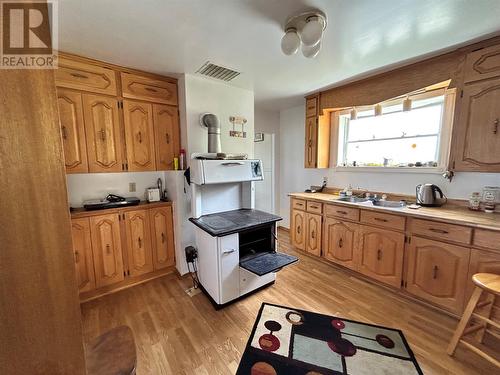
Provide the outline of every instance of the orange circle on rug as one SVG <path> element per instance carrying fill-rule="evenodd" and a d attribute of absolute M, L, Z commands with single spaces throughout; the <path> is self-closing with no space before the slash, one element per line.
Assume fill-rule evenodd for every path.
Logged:
<path fill-rule="evenodd" d="M 276 370 L 269 364 L 265 362 L 257 362 L 252 366 L 251 371 L 251 375 L 277 375 Z"/>

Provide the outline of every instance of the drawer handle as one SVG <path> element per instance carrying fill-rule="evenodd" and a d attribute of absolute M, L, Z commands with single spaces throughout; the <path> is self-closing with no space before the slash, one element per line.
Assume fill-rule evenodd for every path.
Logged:
<path fill-rule="evenodd" d="M 71 77 L 72 76 L 76 78 L 89 79 L 89 77 L 82 74 L 76 73 L 71 73 Z"/>
<path fill-rule="evenodd" d="M 379 262 L 382 258 L 382 254 L 383 254 L 381 249 L 378 249 L 377 254 L 377 260 L 379 260 Z"/>
<path fill-rule="evenodd" d="M 338 244 L 339 248 L 342 248 L 343 246 L 343 240 L 344 239 L 340 238 Z"/>
<path fill-rule="evenodd" d="M 433 268 L 433 279 L 437 279 L 438 271 L 439 269 L 437 265 L 436 264 Z"/>
<path fill-rule="evenodd" d="M 445 230 L 433 228 L 429 228 L 430 231 L 441 234 L 449 234 L 449 232 Z"/>
<path fill-rule="evenodd" d="M 226 166 L 233 166 L 244 165 L 244 162 L 223 162 L 225 163 L 221 163 L 221 165 Z"/>
<path fill-rule="evenodd" d="M 303 207 L 304 206 L 303 203 L 296 203 L 296 206 Z"/>
<path fill-rule="evenodd" d="M 387 219 L 375 217 L 374 220 L 382 222 L 388 222 L 388 221 Z"/>
<path fill-rule="evenodd" d="M 344 211 L 337 210 L 336 212 L 343 215 L 347 215 L 347 213 L 348 212 Z"/>
<path fill-rule="evenodd" d="M 144 89 L 150 92 L 154 92 L 154 93 L 158 92 L 158 90 L 148 87 L 147 87 Z"/>
<path fill-rule="evenodd" d="M 320 207 L 311 205 L 310 207 L 314 209 L 318 209 Z"/>
<path fill-rule="evenodd" d="M 235 249 L 229 249 L 231 250 L 227 250 L 223 251 L 223 254 L 230 254 L 235 252 Z"/>

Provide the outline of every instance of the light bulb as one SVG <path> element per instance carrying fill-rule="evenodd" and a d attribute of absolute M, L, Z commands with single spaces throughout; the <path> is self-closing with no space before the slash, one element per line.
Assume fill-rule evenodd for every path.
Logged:
<path fill-rule="evenodd" d="M 287 30 L 284 36 L 282 37 L 281 42 L 281 46 L 282 52 L 286 55 L 291 55 L 296 53 L 297 52 L 300 45 L 300 39 L 296 31 L 297 30 L 292 28 Z"/>
<path fill-rule="evenodd" d="M 301 39 L 303 44 L 307 46 L 313 46 L 317 44 L 321 39 L 323 31 L 323 25 L 320 21 L 319 17 L 310 17 L 302 29 L 301 34 Z"/>
<path fill-rule="evenodd" d="M 318 54 L 321 48 L 321 43 L 317 43 L 316 45 L 312 46 L 307 46 L 303 44 L 302 45 L 301 49 L 304 56 L 304 57 L 309 58 L 315 58 Z"/>

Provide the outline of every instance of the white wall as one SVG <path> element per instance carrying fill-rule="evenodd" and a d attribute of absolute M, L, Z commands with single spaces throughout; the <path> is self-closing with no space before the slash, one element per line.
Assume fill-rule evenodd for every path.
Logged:
<path fill-rule="evenodd" d="M 163 186 L 165 186 L 164 172 L 121 172 L 119 173 L 101 173 L 67 174 L 68 199 L 71 207 L 81 207 L 84 200 L 103 198 L 110 193 L 125 196 L 135 196 L 143 200 L 145 196 L 146 189 L 150 187 L 155 187 L 158 178 L 163 178 Z M 136 182 L 136 192 L 129 192 L 129 183 Z"/>
<path fill-rule="evenodd" d="M 500 173 L 458 172 L 451 182 L 445 180 L 440 174 L 418 173 L 397 173 L 335 172 L 331 169 L 304 169 L 304 130 L 305 106 L 301 105 L 280 112 L 280 169 L 281 173 L 280 184 L 280 215 L 284 218 L 283 225 L 289 227 L 289 200 L 288 193 L 302 191 L 311 185 L 320 185 L 324 176 L 328 176 L 328 186 L 344 187 L 350 184 L 355 188 L 359 187 L 370 190 L 411 195 L 415 194 L 415 186 L 420 183 L 433 183 L 441 187 L 443 191 L 449 198 L 462 199 L 467 199 L 472 191 L 481 191 L 484 186 L 500 186 Z"/>

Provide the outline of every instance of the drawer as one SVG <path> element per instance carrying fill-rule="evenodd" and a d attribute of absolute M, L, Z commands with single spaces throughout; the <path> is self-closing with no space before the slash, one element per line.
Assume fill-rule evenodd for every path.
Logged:
<path fill-rule="evenodd" d="M 336 205 L 326 205 L 325 210 L 326 215 L 329 216 L 341 218 L 350 220 L 355 221 L 359 221 L 360 211 L 359 209 Z"/>
<path fill-rule="evenodd" d="M 297 199 L 293 198 L 292 201 L 292 209 L 304 210 L 305 212 L 306 208 L 306 201 L 301 199 Z"/>
<path fill-rule="evenodd" d="M 306 207 L 307 205 L 307 211 L 313 213 L 322 214 L 322 204 L 317 202 L 311 201 L 307 201 Z"/>
<path fill-rule="evenodd" d="M 314 98 L 310 98 L 306 99 L 306 117 L 313 117 L 317 116 L 317 97 L 312 97 Z"/>
<path fill-rule="evenodd" d="M 459 243 L 470 244 L 472 235 L 472 228 L 465 227 L 463 226 L 445 223 L 431 221 L 418 219 L 412 219 L 410 227 L 410 231 L 414 234 L 418 234 L 433 238 Z"/>
<path fill-rule="evenodd" d="M 166 104 L 173 105 L 178 105 L 177 84 L 172 82 L 142 76 L 129 73 L 122 72 L 121 75 L 122 88 L 123 98 L 129 98 L 143 100 Z"/>
<path fill-rule="evenodd" d="M 473 245 L 476 246 L 500 251 L 500 231 L 495 231 L 480 229 L 475 229 L 473 240 Z"/>
<path fill-rule="evenodd" d="M 60 57 L 58 63 L 58 67 L 55 71 L 55 78 L 56 86 L 93 92 L 102 94 L 115 95 L 117 94 L 116 80 L 115 72 L 111 69 L 78 61 Z"/>
<path fill-rule="evenodd" d="M 395 230 L 404 230 L 405 226 L 406 218 L 401 216 L 383 213 L 372 211 L 365 210 L 361 210 L 360 221 L 364 223 L 369 224 L 385 227 Z"/>

